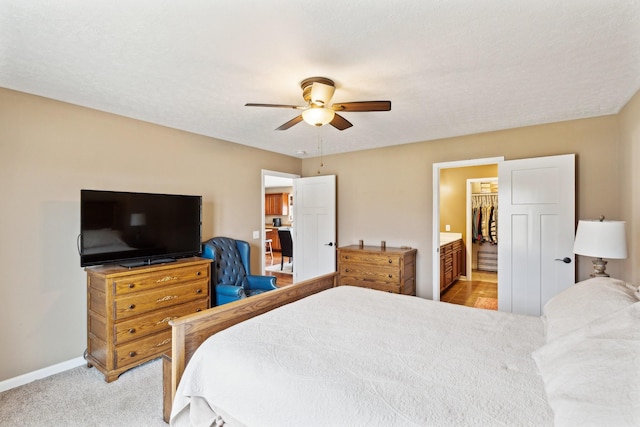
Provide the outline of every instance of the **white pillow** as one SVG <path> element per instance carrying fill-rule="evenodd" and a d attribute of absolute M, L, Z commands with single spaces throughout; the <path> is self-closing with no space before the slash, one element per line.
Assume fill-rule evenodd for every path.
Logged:
<path fill-rule="evenodd" d="M 626 283 L 626 287 L 632 291 L 637 299 L 640 300 L 640 285 L 635 285 L 628 283 Z"/>
<path fill-rule="evenodd" d="M 638 301 L 633 290 L 628 288 L 623 281 L 605 277 L 597 277 L 577 283 L 549 300 L 543 308 L 543 314 L 542 318 L 545 324 L 546 342 L 550 342 L 557 338 L 581 327 L 600 317 L 620 310 Z"/>
<path fill-rule="evenodd" d="M 532 354 L 543 380 L 549 403 L 554 412 L 555 426 L 640 426 L 640 301 L 614 313 L 601 317 L 582 327 L 543 346 Z"/>

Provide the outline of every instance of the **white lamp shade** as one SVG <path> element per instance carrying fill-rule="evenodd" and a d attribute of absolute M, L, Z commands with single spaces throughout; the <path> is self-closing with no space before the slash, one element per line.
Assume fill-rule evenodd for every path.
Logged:
<path fill-rule="evenodd" d="M 598 258 L 619 259 L 627 259 L 627 250 L 625 228 L 625 221 L 619 221 L 579 220 L 574 245 L 574 253 L 580 255 L 589 256 Z"/>
<path fill-rule="evenodd" d="M 327 124 L 331 122 L 335 115 L 335 111 L 327 108 L 312 107 L 302 112 L 303 120 L 307 123 L 314 126 L 322 126 Z"/>

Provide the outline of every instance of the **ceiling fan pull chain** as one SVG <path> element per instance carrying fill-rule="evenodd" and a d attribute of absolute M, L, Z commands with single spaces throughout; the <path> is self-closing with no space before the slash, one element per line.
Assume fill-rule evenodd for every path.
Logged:
<path fill-rule="evenodd" d="M 320 174 L 320 170 L 323 166 L 323 141 L 321 131 L 322 133 L 322 127 L 317 127 L 318 150 L 319 151 L 320 159 L 320 167 L 317 172 L 319 176 Z"/>

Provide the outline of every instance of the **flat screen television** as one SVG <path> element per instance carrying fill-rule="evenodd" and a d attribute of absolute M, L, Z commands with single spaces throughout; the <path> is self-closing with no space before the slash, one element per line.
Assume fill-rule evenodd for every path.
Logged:
<path fill-rule="evenodd" d="M 129 267 L 169 262 L 182 257 L 201 255 L 201 196 L 90 190 L 81 190 L 80 217 L 81 229 L 79 246 L 81 267 L 105 264 L 118 264 Z"/>

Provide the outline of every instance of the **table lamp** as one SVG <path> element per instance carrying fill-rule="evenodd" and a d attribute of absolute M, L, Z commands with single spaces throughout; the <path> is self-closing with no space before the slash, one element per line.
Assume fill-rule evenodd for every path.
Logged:
<path fill-rule="evenodd" d="M 602 258 L 619 259 L 627 259 L 627 250 L 625 228 L 625 221 L 605 221 L 602 215 L 599 220 L 580 220 L 577 228 L 573 252 L 578 255 L 596 257 L 593 261 L 593 272 L 589 275 L 592 277 L 610 277 L 605 271 L 607 262 Z"/>

